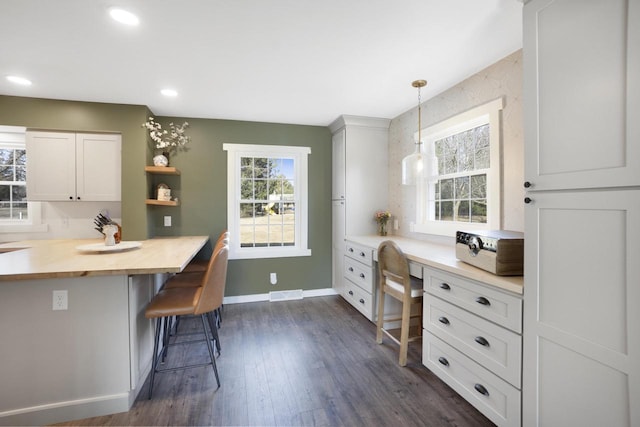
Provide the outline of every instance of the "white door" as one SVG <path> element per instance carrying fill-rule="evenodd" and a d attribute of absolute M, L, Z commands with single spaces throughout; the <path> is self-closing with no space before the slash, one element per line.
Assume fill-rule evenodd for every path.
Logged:
<path fill-rule="evenodd" d="M 59 132 L 27 132 L 26 138 L 27 160 L 27 199 L 31 201 L 63 201 L 76 200 L 76 167 L 75 134 Z"/>
<path fill-rule="evenodd" d="M 640 190 L 609 190 L 603 191 L 529 193 L 531 200 L 525 207 L 525 260 L 523 366 L 523 426 L 640 426 L 640 245 Z"/>
<path fill-rule="evenodd" d="M 593 188 L 640 185 L 640 24 L 640 0 L 579 1 L 575 0 L 532 0 L 524 5 L 524 96 L 526 100 L 524 115 L 525 133 L 525 179 L 533 190 Z"/>

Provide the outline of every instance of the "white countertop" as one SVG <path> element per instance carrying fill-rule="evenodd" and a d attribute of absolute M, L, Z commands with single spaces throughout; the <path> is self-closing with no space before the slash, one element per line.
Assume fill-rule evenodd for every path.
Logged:
<path fill-rule="evenodd" d="M 400 247 L 408 259 L 415 262 L 459 275 L 463 277 L 491 285 L 501 289 L 521 295 L 523 294 L 523 276 L 498 276 L 458 260 L 455 254 L 455 249 L 454 245 L 439 244 L 397 236 L 365 235 L 367 236 L 347 236 L 345 240 L 376 249 L 382 241 L 392 240 Z M 377 259 L 377 252 L 374 251 L 374 259 Z"/>

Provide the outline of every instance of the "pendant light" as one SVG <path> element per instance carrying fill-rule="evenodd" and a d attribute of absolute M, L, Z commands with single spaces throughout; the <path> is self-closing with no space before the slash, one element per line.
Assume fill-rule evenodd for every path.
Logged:
<path fill-rule="evenodd" d="M 427 85 L 427 80 L 416 80 L 412 82 L 412 86 L 418 89 L 418 139 L 415 144 L 416 148 L 415 152 L 402 159 L 402 185 L 415 185 L 421 175 L 424 164 L 423 156 L 421 150 L 421 101 L 421 88 Z"/>

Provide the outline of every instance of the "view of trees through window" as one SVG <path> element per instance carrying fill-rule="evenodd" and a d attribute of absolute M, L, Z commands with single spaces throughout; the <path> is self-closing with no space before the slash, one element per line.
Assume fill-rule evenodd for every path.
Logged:
<path fill-rule="evenodd" d="M 437 159 L 437 172 L 430 182 L 434 197 L 430 202 L 433 209 L 433 220 L 483 223 L 487 223 L 487 170 L 490 166 L 490 156 L 489 123 L 468 130 L 448 136 L 434 142 L 435 155 Z"/>
<path fill-rule="evenodd" d="M 241 180 L 240 215 L 240 247 L 291 246 L 295 245 L 295 201 L 294 160 L 289 158 L 242 157 L 240 176 Z"/>
<path fill-rule="evenodd" d="M 26 149 L 0 148 L 0 220 L 27 220 L 26 180 Z"/>

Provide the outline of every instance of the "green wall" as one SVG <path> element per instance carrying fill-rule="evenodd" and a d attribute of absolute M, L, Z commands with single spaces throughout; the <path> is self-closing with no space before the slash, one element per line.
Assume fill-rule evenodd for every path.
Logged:
<path fill-rule="evenodd" d="M 309 243 L 313 255 L 309 257 L 230 261 L 226 291 L 227 296 L 247 295 L 278 290 L 331 288 L 331 137 L 329 129 L 325 127 L 189 118 L 155 117 L 165 127 L 171 121 L 178 123 L 188 121 L 190 125 L 186 132 L 191 138 L 190 149 L 171 158 L 169 163 L 182 171 L 180 176 L 146 176 L 143 166 L 151 164 L 152 153 L 147 132 L 140 126 L 152 114 L 146 106 L 65 101 L 4 96 L 0 95 L 0 124 L 54 130 L 118 132 L 122 134 L 122 222 L 124 238 L 128 240 L 139 240 L 157 236 L 208 235 L 213 241 L 227 225 L 226 152 L 222 150 L 222 144 L 229 143 L 305 146 L 312 148 L 309 160 Z M 180 207 L 145 206 L 144 200 L 153 196 L 154 188 L 160 182 L 166 182 L 172 190 L 172 196 L 180 197 Z M 269 272 L 278 272 L 278 284 L 274 287 L 269 284 Z M 163 227 L 163 218 L 166 214 L 172 216 L 172 227 Z M 212 250 L 208 245 L 199 256 L 208 256 Z"/>

